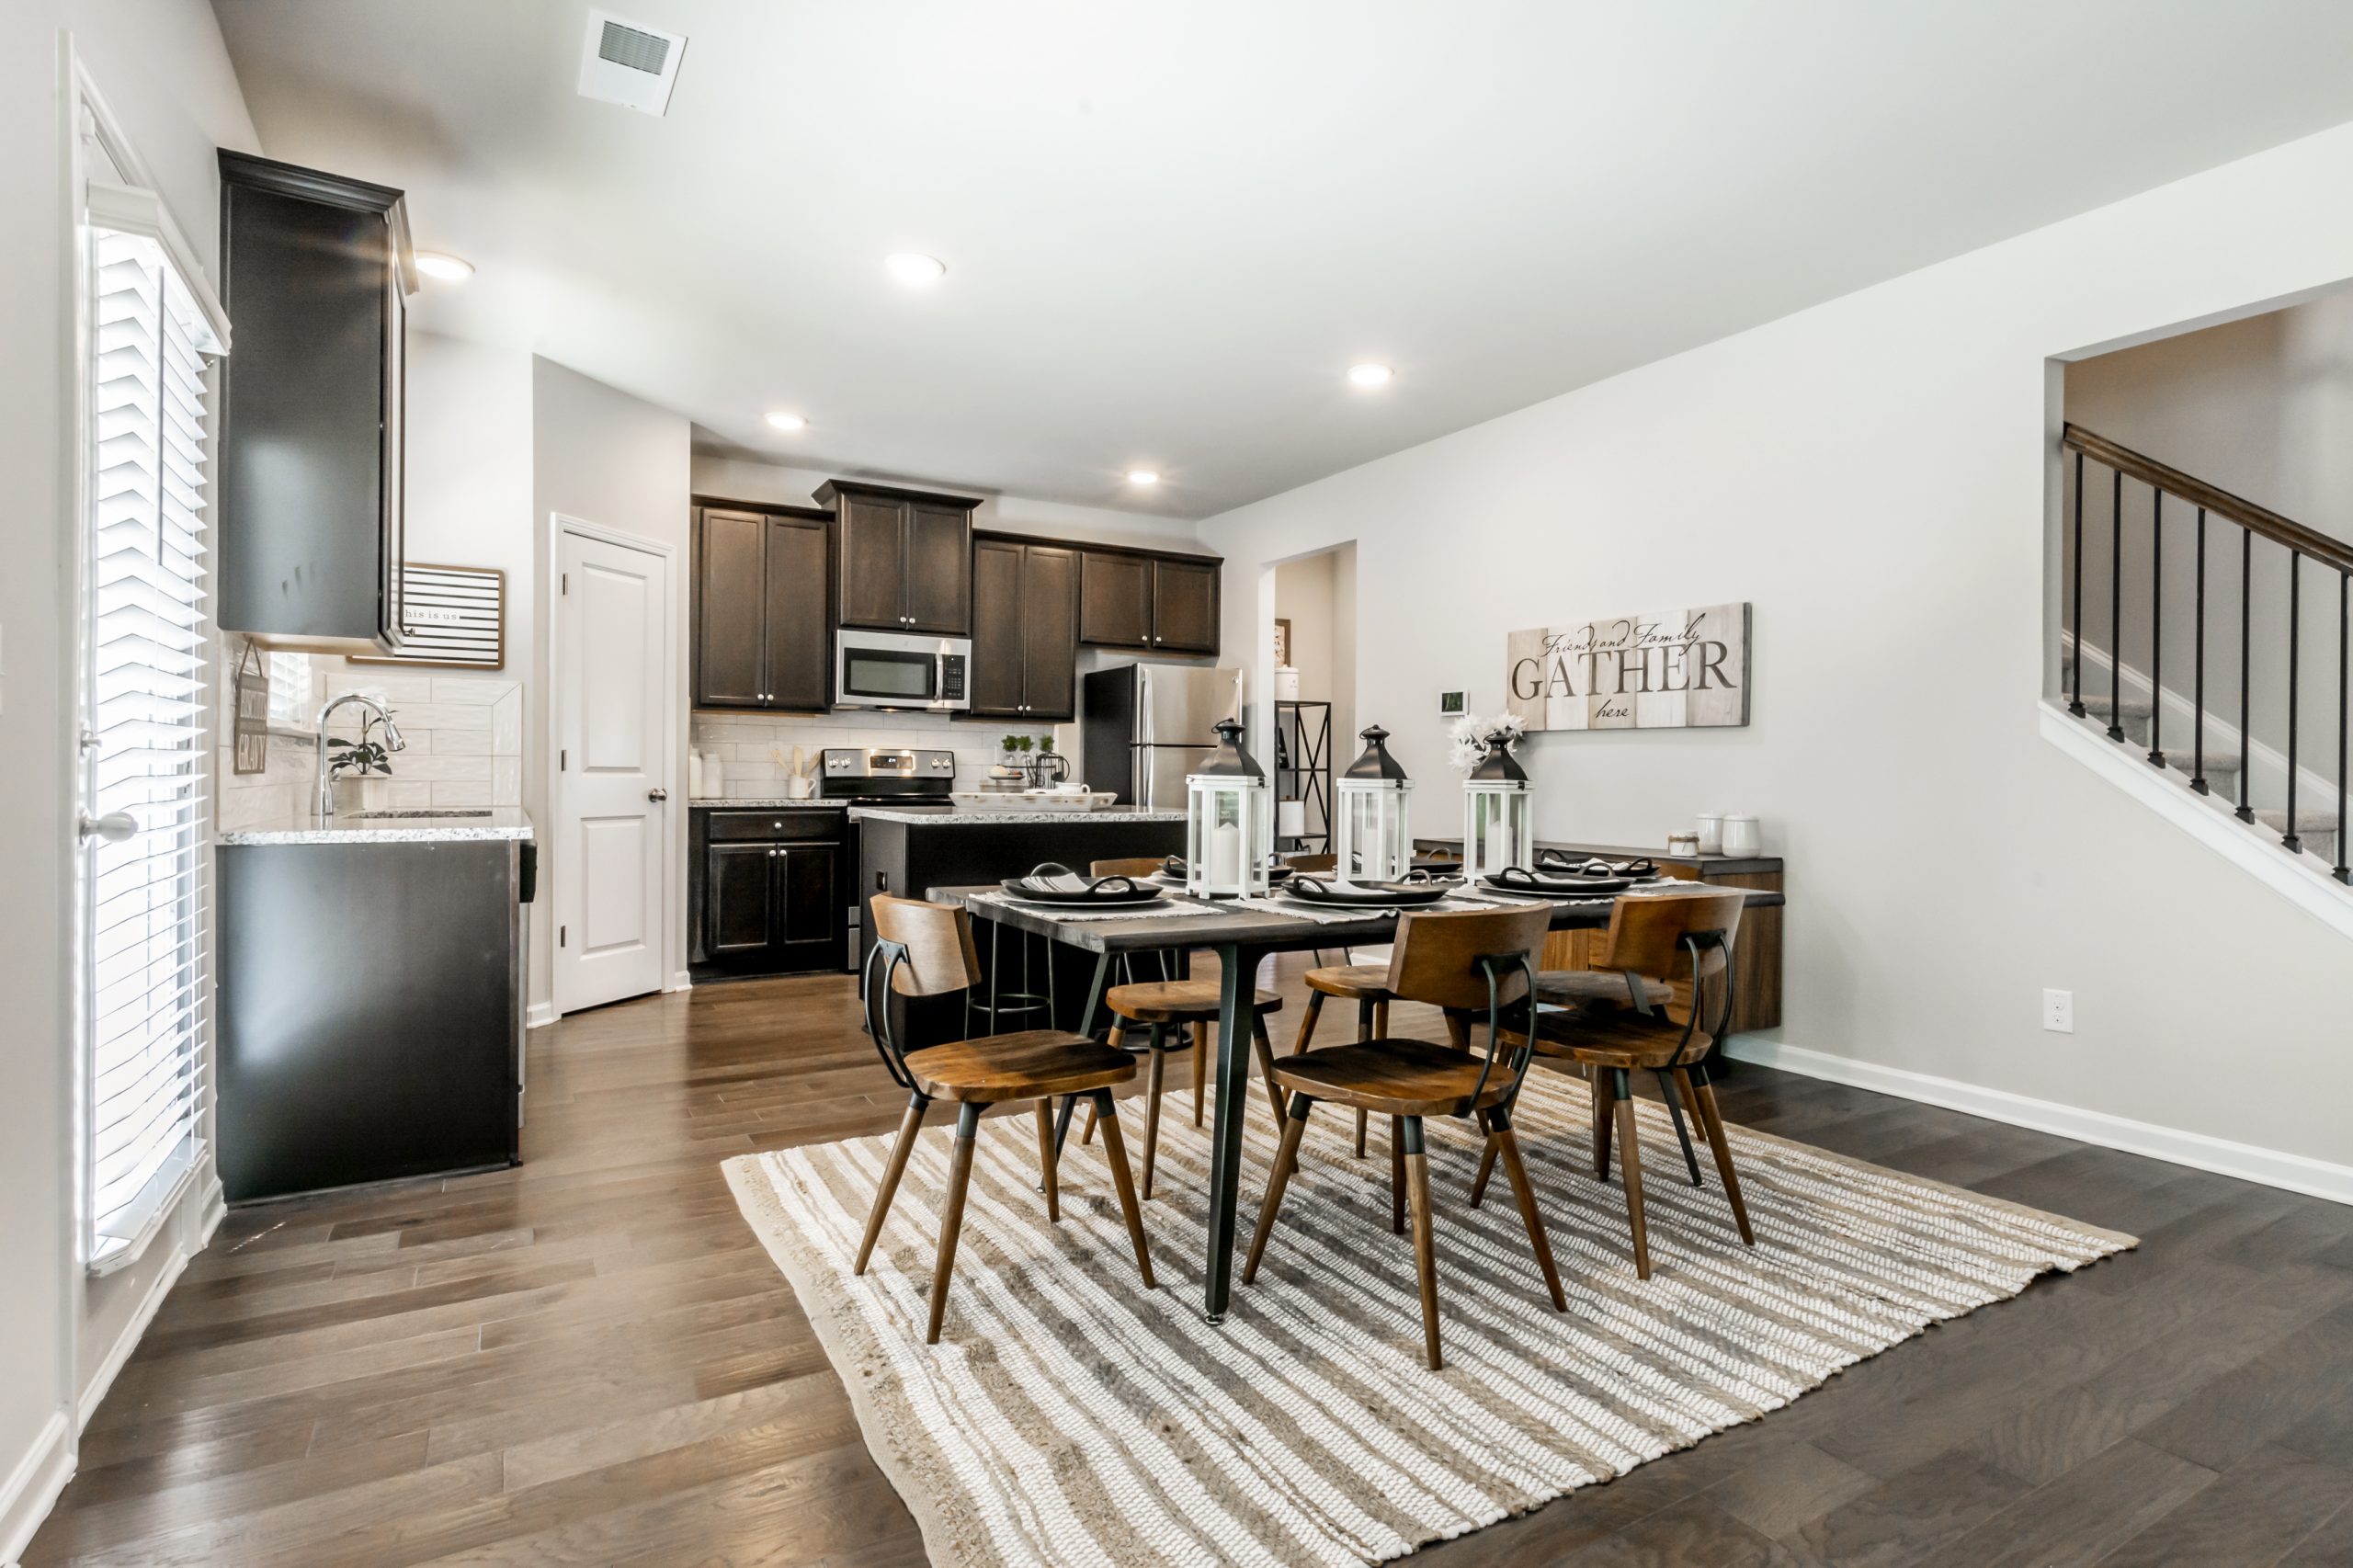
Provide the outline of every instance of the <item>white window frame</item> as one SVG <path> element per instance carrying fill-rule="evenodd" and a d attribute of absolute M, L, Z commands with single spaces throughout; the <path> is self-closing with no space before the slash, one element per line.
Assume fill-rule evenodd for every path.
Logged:
<path fill-rule="evenodd" d="M 78 1271 L 99 1276 L 130 1267 L 146 1252 L 210 1163 L 213 1114 L 210 1088 L 213 1031 L 209 982 L 202 986 L 193 1029 L 197 1083 L 192 1133 L 111 1233 L 100 1235 L 95 1206 L 97 1182 L 95 1006 L 86 849 L 75 826 L 92 801 L 91 770 L 83 739 L 94 667 L 88 610 L 93 583 L 91 511 L 95 494 L 95 307 L 92 233 L 97 228 L 146 233 L 158 244 L 224 351 L 229 340 L 228 323 L 198 258 L 153 188 L 153 179 L 67 43 L 62 59 L 60 99 L 63 119 L 67 398 L 61 490 L 72 649 L 62 715 L 67 778 L 64 885 L 70 959 L 63 975 L 75 1062 L 67 1146 L 74 1151 L 74 1220 L 68 1238 Z M 199 767 L 210 772 L 214 738 L 209 714 L 217 699 L 216 632 L 209 609 L 209 572 L 199 579 L 199 631 L 205 711 L 197 733 Z M 210 944 L 210 821 L 199 815 L 195 916 L 200 941 Z M 218 373 L 207 369 L 206 465 L 215 472 L 218 454 Z M 114 167 L 95 176 L 82 152 L 85 131 Z M 214 517 L 209 491 L 201 519 L 209 535 Z"/>

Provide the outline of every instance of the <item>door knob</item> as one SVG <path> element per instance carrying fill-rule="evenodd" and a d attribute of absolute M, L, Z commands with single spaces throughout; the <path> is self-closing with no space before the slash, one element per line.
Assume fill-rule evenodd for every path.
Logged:
<path fill-rule="evenodd" d="M 78 818 L 77 832 L 79 839 L 85 843 L 95 838 L 112 844 L 119 844 L 134 836 L 138 831 L 137 820 L 128 812 L 115 812 L 96 818 L 85 812 Z"/>
<path fill-rule="evenodd" d="M 654 788 L 648 791 L 647 799 L 654 802 L 665 802 L 668 797 L 666 789 L 661 788 Z"/>

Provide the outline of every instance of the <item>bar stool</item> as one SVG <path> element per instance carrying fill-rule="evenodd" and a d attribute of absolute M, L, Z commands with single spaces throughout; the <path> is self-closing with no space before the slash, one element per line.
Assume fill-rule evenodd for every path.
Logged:
<path fill-rule="evenodd" d="M 1422 1128 L 1427 1116 L 1476 1117 L 1508 1176 L 1553 1309 L 1566 1311 L 1565 1298 L 1510 1120 L 1510 1107 L 1533 1055 L 1526 1037 L 1506 1034 L 1505 1013 L 1524 1008 L 1532 986 L 1535 958 L 1552 916 L 1549 907 L 1535 906 L 1456 914 L 1406 914 L 1400 918 L 1386 988 L 1397 998 L 1429 1003 L 1451 1014 L 1485 1015 L 1487 1038 L 1484 1057 L 1449 1046 L 1385 1037 L 1284 1058 L 1274 1070 L 1278 1082 L 1292 1093 L 1283 1136 L 1242 1273 L 1244 1285 L 1253 1282 L 1288 1187 L 1295 1156 L 1313 1105 L 1322 1100 L 1391 1116 L 1396 1161 L 1392 1203 L 1410 1199 L 1427 1363 L 1434 1370 L 1441 1368 L 1433 1226 Z"/>
<path fill-rule="evenodd" d="M 910 1091 L 910 1099 L 873 1203 L 852 1272 L 862 1277 L 883 1226 L 928 1107 L 936 1099 L 957 1103 L 959 1114 L 936 1258 L 926 1344 L 938 1340 L 960 1233 L 978 1127 L 983 1107 L 1003 1102 L 1033 1101 L 1049 1221 L 1059 1222 L 1058 1171 L 1051 1130 L 1051 1101 L 1064 1095 L 1088 1095 L 1102 1121 L 1106 1153 L 1143 1285 L 1155 1288 L 1147 1244 L 1110 1089 L 1135 1077 L 1135 1062 L 1125 1052 L 1075 1034 L 1039 1029 L 971 1039 L 904 1052 L 891 1028 L 888 996 L 932 997 L 971 988 L 980 978 L 969 915 L 961 909 L 879 894 L 870 901 L 877 937 L 866 968 L 866 1024 L 894 1081 Z"/>
<path fill-rule="evenodd" d="M 1614 1129 L 1638 1278 L 1652 1276 L 1631 1078 L 1635 1071 L 1659 1074 L 1695 1186 L 1699 1184 L 1697 1163 L 1683 1127 L 1684 1112 L 1700 1127 L 1708 1142 L 1739 1234 L 1747 1246 L 1756 1242 L 1703 1058 L 1728 1031 L 1735 987 L 1733 946 L 1745 900 L 1740 892 L 1695 892 L 1619 898 L 1613 905 L 1606 946 L 1597 963 L 1618 972 L 1629 1007 L 1539 1013 L 1535 1022 L 1534 1059 L 1553 1071 L 1589 1073 L 1592 1085 L 1592 1133 L 1596 1177 L 1606 1182 Z M 1688 960 L 1689 1002 L 1680 1025 L 1656 999 L 1680 958 Z M 1483 1157 L 1472 1199 L 1474 1207 L 1483 1196 L 1494 1161 Z"/>

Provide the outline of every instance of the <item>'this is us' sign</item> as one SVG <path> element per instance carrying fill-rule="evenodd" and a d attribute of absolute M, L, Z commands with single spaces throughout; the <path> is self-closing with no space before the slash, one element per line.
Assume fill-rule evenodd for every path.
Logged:
<path fill-rule="evenodd" d="M 1525 718 L 1529 731 L 1740 726 L 1749 722 L 1750 605 L 1745 603 L 1615 617 L 1568 626 L 1514 631 L 1507 636 L 1509 706 Z"/>

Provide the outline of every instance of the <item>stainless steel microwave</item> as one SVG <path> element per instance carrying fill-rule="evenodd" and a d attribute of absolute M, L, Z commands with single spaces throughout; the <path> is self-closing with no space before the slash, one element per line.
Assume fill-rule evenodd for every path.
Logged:
<path fill-rule="evenodd" d="M 968 638 L 928 636 L 844 629 L 836 633 L 835 706 L 949 712 L 970 709 L 971 642 Z"/>

